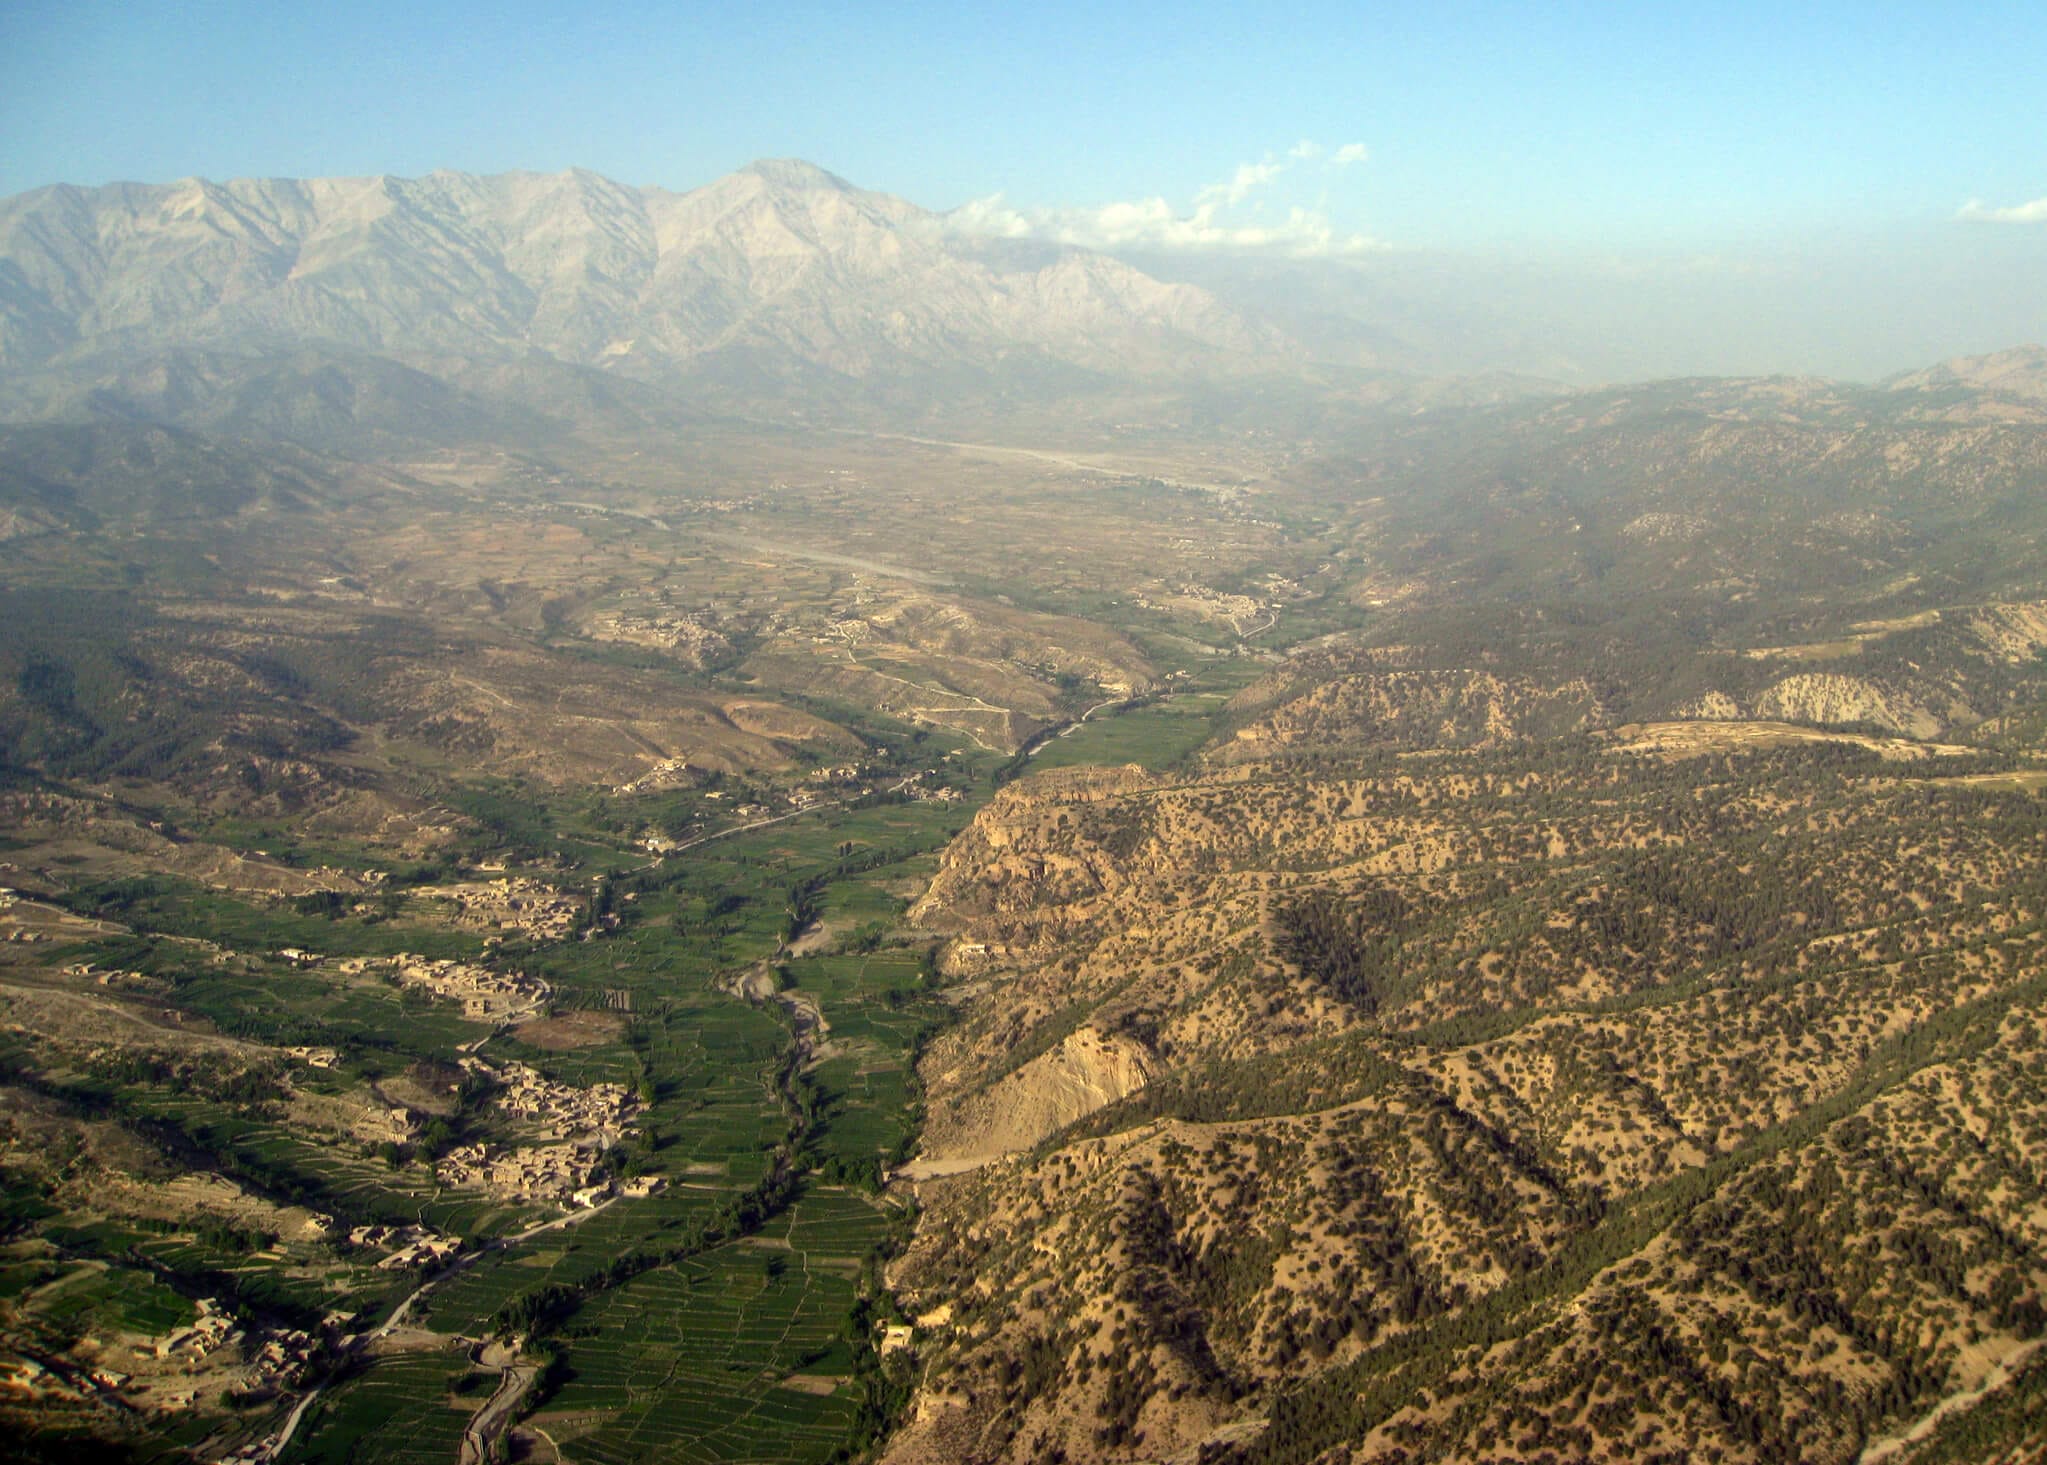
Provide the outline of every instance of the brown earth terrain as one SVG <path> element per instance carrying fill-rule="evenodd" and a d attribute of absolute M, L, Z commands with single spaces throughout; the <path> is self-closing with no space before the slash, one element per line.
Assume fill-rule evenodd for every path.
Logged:
<path fill-rule="evenodd" d="M 1808 382 L 1693 382 L 1364 411 L 1348 398 L 1221 407 L 1112 396 L 1041 442 L 1005 444 L 981 422 L 903 434 L 545 424 L 519 447 L 349 438 L 376 463 L 132 422 L 51 423 L 0 433 L 8 551 L 0 595 L 0 1170 L 7 1175 L 1 1421 L 149 1450 L 267 1448 L 299 1426 L 323 1449 L 417 1365 L 406 1428 L 463 1415 L 468 1455 L 619 1458 L 633 1409 L 664 1425 L 687 1412 L 668 1379 L 571 1409 L 536 1387 L 547 1352 L 456 1348 L 450 1327 L 567 1349 L 569 1402 L 628 1352 L 696 1367 L 704 1349 L 817 1328 L 823 1343 L 719 1376 L 834 1421 L 784 1451 L 824 1459 L 857 1430 L 896 1460 L 1960 1460 L 2036 1448 L 2047 1290 L 2040 1086 L 2047 684 L 2041 424 L 2011 363 L 1872 389 Z M 809 1268 L 811 1206 L 871 1238 Z M 784 1310 L 771 1326 L 693 1312 L 710 1298 Z M 518 1248 L 581 1217 L 610 1240 Z"/>
<path fill-rule="evenodd" d="M 950 936 L 962 1021 L 930 1049 L 920 1234 L 891 1276 L 925 1326 L 926 1384 L 890 1459 L 1320 1459 L 1720 1458 L 1856 1460 L 1865 1441 L 2026 1355 L 2046 1274 L 2047 1177 L 2033 1143 L 2044 828 L 2037 799 L 1899 777 L 1970 749 L 1779 725 L 1665 723 L 1594 736 L 1342 765 L 1255 761 L 1240 734 L 1192 774 L 1048 774 L 1005 789 L 955 845 L 916 915 Z M 1401 747 L 1410 737 L 1361 709 L 1333 732 Z"/>

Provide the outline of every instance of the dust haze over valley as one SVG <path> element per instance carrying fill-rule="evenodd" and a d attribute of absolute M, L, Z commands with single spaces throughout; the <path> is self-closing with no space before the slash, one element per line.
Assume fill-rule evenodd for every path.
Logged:
<path fill-rule="evenodd" d="M 1407 187 L 1398 147 L 1301 140 L 1163 200 L 1108 180 L 1055 203 L 954 180 L 932 208 L 787 157 L 669 189 L 586 168 L 457 168 L 28 187 L 0 201 L 0 1425 L 29 1460 L 1180 1462 L 2047 1461 L 2047 350 L 2040 225 L 2018 184 L 1882 239 L 1844 226 L 1795 251 L 1688 235 L 1594 251 L 1389 242 L 1342 194 L 1361 176 Z"/>

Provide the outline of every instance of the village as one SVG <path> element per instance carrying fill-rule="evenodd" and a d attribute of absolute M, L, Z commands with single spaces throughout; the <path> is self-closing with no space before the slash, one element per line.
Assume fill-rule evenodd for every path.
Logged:
<path fill-rule="evenodd" d="M 473 964 L 401 954 L 389 958 L 351 957 L 334 960 L 334 969 L 345 975 L 377 974 L 401 986 L 424 991 L 438 999 L 459 1004 L 466 1019 L 498 1024 L 538 1012 L 552 991 L 545 981 L 517 972 L 498 972 Z M 321 965 L 325 959 L 311 953 L 288 948 L 278 954 L 302 966 Z"/>
<path fill-rule="evenodd" d="M 0 1359 L 0 1393 L 29 1398 L 117 1399 L 126 1408 L 162 1413 L 182 1413 L 226 1399 L 260 1398 L 298 1386 L 334 1340 L 355 1321 L 353 1313 L 330 1313 L 316 1333 L 294 1328 L 251 1330 L 240 1323 L 214 1299 L 202 1296 L 193 1302 L 197 1318 L 156 1338 L 127 1334 L 79 1339 L 66 1358 L 21 1356 Z"/>
<path fill-rule="evenodd" d="M 347 1241 L 351 1246 L 362 1249 L 391 1249 L 375 1263 L 377 1269 L 396 1271 L 411 1268 L 431 1268 L 445 1263 L 460 1252 L 460 1240 L 420 1225 L 395 1226 L 370 1224 L 355 1227 L 348 1232 Z"/>
<path fill-rule="evenodd" d="M 730 815 L 745 822 L 784 818 L 796 813 L 849 803 L 876 794 L 875 781 L 889 772 L 884 766 L 867 769 L 854 763 L 815 768 L 808 775 L 806 785 L 772 794 L 773 804 L 752 799 L 732 805 Z M 965 796 L 955 785 L 925 782 L 938 774 L 935 768 L 904 774 L 886 789 L 913 802 L 961 802 Z M 637 847 L 657 856 L 677 852 L 724 830 L 705 830 L 680 836 L 649 829 L 636 840 Z M 633 783 L 619 786 L 618 793 L 653 791 L 678 781 L 687 765 L 672 759 L 674 767 L 666 764 Z M 719 803 L 729 796 L 721 789 L 711 789 L 701 796 L 708 802 Z"/>
<path fill-rule="evenodd" d="M 731 645 L 724 635 L 701 622 L 705 613 L 644 615 L 615 611 L 598 614 L 586 625 L 587 633 L 595 640 L 646 646 L 675 652 L 698 665 L 729 650 Z"/>
<path fill-rule="evenodd" d="M 695 781 L 690 772 L 690 765 L 686 758 L 665 758 L 639 777 L 616 786 L 613 792 L 622 795 L 667 791 L 674 788 L 691 786 Z"/>
<path fill-rule="evenodd" d="M 502 876 L 498 878 L 420 887 L 413 893 L 420 898 L 445 902 L 457 927 L 524 936 L 539 941 L 567 939 L 581 921 L 585 908 L 584 900 L 539 880 L 517 876 Z"/>
<path fill-rule="evenodd" d="M 479 1142 L 457 1146 L 441 1157 L 434 1170 L 442 1185 L 486 1190 L 496 1198 L 573 1207 L 592 1205 L 612 1192 L 600 1178 L 606 1153 L 630 1132 L 636 1101 L 621 1084 L 600 1083 L 584 1089 L 552 1081 L 521 1062 L 494 1065 L 472 1054 L 461 1058 L 463 1068 L 493 1086 L 492 1108 L 523 1125 L 539 1144 L 510 1147 Z"/>

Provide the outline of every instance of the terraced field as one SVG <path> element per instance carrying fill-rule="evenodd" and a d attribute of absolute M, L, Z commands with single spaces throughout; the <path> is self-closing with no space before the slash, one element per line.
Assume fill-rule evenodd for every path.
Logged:
<path fill-rule="evenodd" d="M 873 1280 L 874 1257 L 908 1217 L 877 1193 L 883 1165 L 906 1147 L 914 1125 L 914 1051 L 935 1017 L 922 948 L 895 945 L 901 883 L 922 868 L 959 814 L 932 805 L 886 805 L 737 837 L 705 848 L 674 882 L 657 866 L 628 877 L 633 919 L 605 942 L 578 943 L 539 954 L 549 982 L 622 1013 L 618 1039 L 554 1052 L 507 1035 L 484 1046 L 575 1085 L 632 1078 L 647 1096 L 630 1162 L 663 1182 L 656 1194 L 615 1199 L 569 1224 L 483 1251 L 414 1304 L 406 1352 L 377 1357 L 356 1377 L 335 1384 L 292 1446 L 292 1460 L 370 1460 L 386 1432 L 435 1442 L 490 1390 L 451 1399 L 436 1367 L 448 1348 L 502 1331 L 507 1311 L 538 1295 L 572 1296 L 538 1327 L 551 1368 L 520 1432 L 584 1460 L 824 1460 L 858 1432 L 876 1362 L 871 1316 L 886 1304 Z M 814 1056 L 791 1067 L 792 1033 L 781 1003 L 748 1003 L 721 989 L 735 963 L 772 957 L 786 935 L 789 873 L 815 888 L 816 925 L 828 936 L 821 954 L 784 959 L 784 996 L 808 998 L 823 1019 Z M 480 1237 L 517 1232 L 532 1216 L 487 1216 L 447 1199 L 423 1202 L 438 1225 Z M 733 1213 L 795 1156 L 813 1173 L 762 1213 L 735 1225 Z M 718 929 L 699 924 L 706 890 L 724 891 Z M 388 1421 L 375 1436 L 357 1430 L 374 1408 Z M 620 1258 L 660 1260 L 620 1275 Z"/>
<path fill-rule="evenodd" d="M 594 1461 L 780 1461 L 828 1458 L 850 1434 L 861 1403 L 854 1375 L 856 1343 L 846 1335 L 866 1260 L 888 1229 L 889 1215 L 871 1198 L 822 1188 L 803 1195 L 776 1221 L 745 1241 L 647 1275 L 610 1293 L 580 1316 L 595 1334 L 586 1344 L 570 1344 L 571 1376 L 532 1425 L 553 1435 L 551 1420 L 573 1421 L 574 1456 Z"/>
<path fill-rule="evenodd" d="M 471 1370 L 459 1350 L 443 1349 L 397 1356 L 378 1361 L 347 1388 L 334 1390 L 309 1421 L 309 1441 L 294 1457 L 321 1465 L 339 1465 L 372 1459 L 410 1465 L 445 1465 L 456 1457 L 469 1403 L 481 1402 L 479 1398 L 454 1392 Z M 391 1426 L 393 1420 L 404 1420 L 404 1429 L 394 1430 Z"/>

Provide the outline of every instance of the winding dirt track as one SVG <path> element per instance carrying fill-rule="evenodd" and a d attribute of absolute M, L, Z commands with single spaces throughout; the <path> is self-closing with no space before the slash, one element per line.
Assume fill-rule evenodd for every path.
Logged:
<path fill-rule="evenodd" d="M 519 1404 L 537 1382 L 542 1372 L 540 1366 L 530 1363 L 513 1362 L 502 1367 L 499 1386 L 490 1399 L 464 1427 L 459 1454 L 459 1465 L 483 1465 L 492 1458 L 492 1448 L 516 1418 Z"/>
<path fill-rule="evenodd" d="M 389 1317 L 376 1328 L 343 1340 L 337 1351 L 345 1355 L 361 1352 L 399 1327 L 417 1300 L 457 1275 L 489 1251 L 518 1244 L 547 1231 L 577 1224 L 613 1205 L 614 1198 L 587 1209 L 575 1211 L 549 1221 L 538 1223 L 519 1233 L 454 1258 L 446 1268 L 426 1280 L 395 1307 Z M 325 1392 L 339 1370 L 330 1370 L 293 1408 L 276 1434 L 265 1442 L 259 1458 L 270 1461 L 280 1458 L 313 1403 Z M 464 1459 L 467 1460 L 468 1432 L 464 1433 Z"/>

